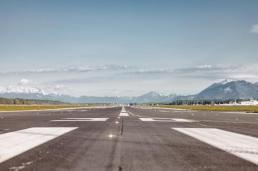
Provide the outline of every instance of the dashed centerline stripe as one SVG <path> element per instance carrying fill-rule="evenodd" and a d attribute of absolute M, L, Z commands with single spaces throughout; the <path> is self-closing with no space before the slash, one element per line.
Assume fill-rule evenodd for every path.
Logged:
<path fill-rule="evenodd" d="M 119 115 L 119 117 L 123 116 L 127 116 L 126 117 L 130 115 L 126 112 L 126 111 L 124 107 L 125 106 L 123 106 L 121 111 Z"/>
<path fill-rule="evenodd" d="M 231 132 L 218 129 L 214 128 L 172 128 L 172 129 L 192 137 L 203 142 L 234 155 L 240 158 L 244 159 L 257 165 L 258 165 L 258 138 L 253 137 L 241 134 Z"/>
<path fill-rule="evenodd" d="M 58 137 L 69 132 L 74 130 L 78 128 L 79 127 L 34 127 L 26 129 L 25 129 L 13 132 L 2 134 L 0 134 L 0 163 L 1 163 L 18 155 L 38 146 Z"/>

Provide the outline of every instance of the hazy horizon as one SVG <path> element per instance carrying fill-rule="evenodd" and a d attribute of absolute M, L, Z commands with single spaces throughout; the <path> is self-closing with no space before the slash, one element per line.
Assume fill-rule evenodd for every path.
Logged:
<path fill-rule="evenodd" d="M 48 92 L 56 92 L 76 96 L 86 95 L 93 96 L 137 96 L 150 91 L 155 91 L 160 93 L 185 95 L 196 94 L 211 84 L 224 79 L 245 80 L 258 83 L 258 1 L 227 0 L 209 1 L 204 0 L 174 1 L 147 1 L 143 0 L 135 1 L 66 1 L 34 1 L 26 0 L 22 1 L 16 0 L 12 1 L 2 0 L 0 4 L 0 57 L 1 77 L 0 89 L 25 87 L 40 88 Z"/>

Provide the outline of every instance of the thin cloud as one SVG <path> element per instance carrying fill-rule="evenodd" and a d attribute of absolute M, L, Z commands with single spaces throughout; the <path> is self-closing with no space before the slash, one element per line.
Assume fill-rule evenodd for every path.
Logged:
<path fill-rule="evenodd" d="M 128 72 L 124 75 L 130 75 L 132 79 L 133 78 L 151 79 L 155 80 L 158 79 L 162 80 L 163 79 L 168 79 L 177 78 L 190 79 L 194 80 L 195 79 L 213 80 L 229 78 L 236 79 L 242 79 L 251 80 L 258 79 L 257 75 L 258 73 L 257 65 L 253 66 L 254 65 L 248 65 L 248 67 L 245 65 L 228 66 L 224 65 L 216 65 L 204 64 L 206 65 L 201 65 L 193 67 L 173 69 L 168 69 L 146 70 L 140 70 Z"/>
<path fill-rule="evenodd" d="M 157 74 L 162 74 L 171 73 L 172 71 L 173 70 L 165 69 L 135 69 L 137 70 L 132 70 L 126 73 L 129 74 L 152 74 L 150 75 Z"/>
<path fill-rule="evenodd" d="M 113 65 L 91 66 L 86 66 L 70 67 L 58 69 L 42 69 L 17 72 L 24 75 L 28 73 L 34 74 L 36 76 L 41 73 L 50 74 L 53 79 L 48 81 L 59 84 L 62 83 L 66 84 L 77 83 L 86 83 L 103 82 L 119 80 L 156 80 L 167 79 L 172 77 L 179 78 L 204 79 L 213 80 L 211 79 L 236 78 L 240 78 L 247 79 L 256 78 L 252 76 L 258 74 L 257 66 L 249 65 L 248 66 L 244 65 L 229 66 L 223 65 L 217 65 L 206 64 L 202 65 L 199 65 L 192 67 L 181 68 L 173 69 L 172 68 L 164 69 L 141 68 L 123 65 Z M 21 80 L 21 84 L 26 84 L 30 81 L 28 79 Z M 82 73 L 89 73 L 85 74 Z"/>
<path fill-rule="evenodd" d="M 36 73 L 34 74 L 47 73 L 68 73 L 66 72 L 73 73 L 77 73 L 77 72 L 81 73 L 86 72 L 103 71 L 112 71 L 127 70 L 132 68 L 126 65 L 101 65 L 99 66 L 73 66 L 62 68 L 44 68 L 32 70 L 15 71 L 7 72 L 0 72 L 0 74 L 22 74 L 26 73 L 31 74 Z"/>
<path fill-rule="evenodd" d="M 253 24 L 251 31 L 253 33 L 258 33 L 258 24 L 254 25 Z"/>
<path fill-rule="evenodd" d="M 235 75 L 229 76 L 229 78 L 238 79 L 236 80 L 243 79 L 245 80 L 246 79 L 257 79 L 258 77 L 257 75 L 249 74 L 237 74 Z"/>

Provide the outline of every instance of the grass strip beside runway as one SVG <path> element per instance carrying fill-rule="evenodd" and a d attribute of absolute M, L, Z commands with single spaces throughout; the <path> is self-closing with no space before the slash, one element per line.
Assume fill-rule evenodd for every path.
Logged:
<path fill-rule="evenodd" d="M 237 112 L 243 112 L 254 113 L 258 113 L 258 106 L 220 106 L 202 105 L 160 105 L 157 107 L 167 108 L 184 109 L 191 110 L 208 111 L 220 111 Z"/>
<path fill-rule="evenodd" d="M 29 110 L 41 110 L 58 109 L 72 108 L 81 107 L 91 107 L 87 105 L 0 105 L 0 111 L 12 111 Z"/>

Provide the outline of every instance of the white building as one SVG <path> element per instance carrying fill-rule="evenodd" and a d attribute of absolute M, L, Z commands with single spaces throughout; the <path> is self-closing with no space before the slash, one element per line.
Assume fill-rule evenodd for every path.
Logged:
<path fill-rule="evenodd" d="M 240 105 L 258 105 L 258 101 L 256 100 L 250 100 L 248 101 L 244 101 L 240 102 Z"/>

